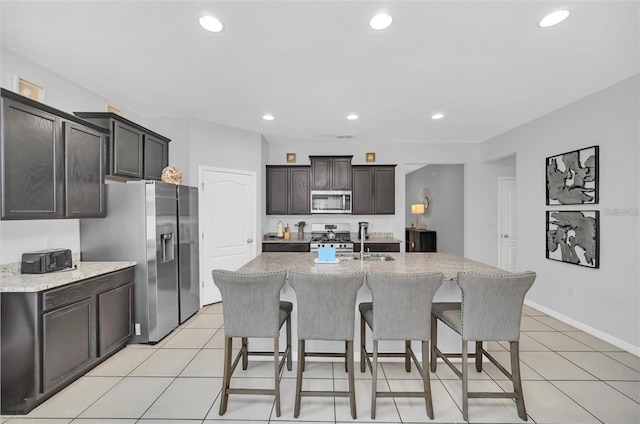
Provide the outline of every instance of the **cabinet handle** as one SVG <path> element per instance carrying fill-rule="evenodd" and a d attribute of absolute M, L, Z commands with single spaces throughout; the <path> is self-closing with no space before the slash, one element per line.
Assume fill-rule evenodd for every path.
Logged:
<path fill-rule="evenodd" d="M 250 237 L 248 240 L 247 238 L 247 243 L 252 243 L 253 241 L 252 237 L 251 239 Z"/>
<path fill-rule="evenodd" d="M 506 239 L 507 238 L 509 238 L 509 234 L 503 234 L 502 237 Z"/>

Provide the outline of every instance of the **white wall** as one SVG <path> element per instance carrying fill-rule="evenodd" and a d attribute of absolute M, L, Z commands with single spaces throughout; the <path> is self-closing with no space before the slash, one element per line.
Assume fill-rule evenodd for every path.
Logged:
<path fill-rule="evenodd" d="M 640 77 L 637 75 L 615 85 L 483 143 L 485 158 L 499 157 L 516 152 L 517 202 L 517 227 L 518 235 L 517 266 L 520 270 L 530 269 L 537 272 L 538 277 L 527 298 L 531 301 L 562 317 L 575 321 L 577 325 L 590 327 L 592 333 L 607 337 L 622 347 L 640 354 L 640 324 L 639 219 L 638 215 L 640 178 L 638 165 L 640 137 L 639 107 Z M 592 145 L 600 145 L 599 177 L 600 181 L 600 204 L 582 208 L 578 206 L 549 207 L 545 206 L 545 169 L 543 165 L 546 157 Z M 545 259 L 545 210 L 586 209 L 600 211 L 600 269 L 591 269 Z M 609 209 L 621 211 L 621 215 L 609 213 Z M 471 236 L 468 242 L 477 243 L 477 239 Z"/>
<path fill-rule="evenodd" d="M 465 165 L 465 256 L 472 259 L 494 266 L 498 266 L 499 244 L 499 233 L 498 224 L 499 202 L 498 182 L 500 177 L 516 177 L 516 164 L 515 155 L 499 160 L 479 163 L 473 162 Z"/>

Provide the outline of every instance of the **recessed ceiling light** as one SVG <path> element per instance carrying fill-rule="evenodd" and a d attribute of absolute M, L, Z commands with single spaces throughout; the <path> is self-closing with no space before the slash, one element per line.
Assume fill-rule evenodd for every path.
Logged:
<path fill-rule="evenodd" d="M 565 20 L 570 14 L 569 10 L 563 9 L 551 13 L 547 15 L 539 22 L 539 26 L 544 28 L 552 26 L 557 24 Z"/>
<path fill-rule="evenodd" d="M 199 23 L 205 30 L 216 33 L 223 31 L 223 26 L 220 20 L 212 16 L 208 15 L 204 15 L 199 18 Z"/>
<path fill-rule="evenodd" d="M 272 115 L 266 114 L 261 117 L 265 120 L 270 121 L 274 120 L 274 117 Z"/>
<path fill-rule="evenodd" d="M 431 116 L 433 117 L 430 117 L 434 120 L 438 120 L 443 118 L 444 116 L 445 115 L 441 113 L 437 113 Z"/>
<path fill-rule="evenodd" d="M 350 120 L 356 120 L 358 119 L 358 115 L 354 114 L 351 114 L 347 116 L 347 119 Z"/>
<path fill-rule="evenodd" d="M 372 17 L 369 24 L 371 28 L 377 30 L 382 30 L 388 28 L 391 24 L 393 19 L 389 14 L 385 13 L 379 13 Z"/>

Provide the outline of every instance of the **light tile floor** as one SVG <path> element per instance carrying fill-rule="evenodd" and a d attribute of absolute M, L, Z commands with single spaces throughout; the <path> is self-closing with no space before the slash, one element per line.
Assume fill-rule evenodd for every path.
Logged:
<path fill-rule="evenodd" d="M 275 417 L 273 396 L 231 396 L 227 413 L 221 418 L 218 413 L 223 354 L 222 304 L 207 306 L 157 345 L 130 345 L 27 415 L 0 418 L 3 424 L 203 424 L 293 422 L 301 424 L 352 422 L 347 398 L 303 398 L 300 419 L 293 419 L 295 371 L 284 371 L 281 382 L 282 415 Z M 607 343 L 525 305 L 523 313 L 521 345 L 522 376 L 529 423 L 613 423 L 628 424 L 640 422 L 640 359 Z M 420 399 L 384 398 L 378 400 L 376 421 L 370 420 L 371 379 L 369 371 L 361 374 L 357 366 L 356 383 L 358 422 L 395 423 L 430 423 L 423 403 Z M 437 373 L 431 375 L 435 422 L 461 423 L 461 383 L 445 365 L 439 365 Z M 520 423 L 513 401 L 502 399 L 470 399 L 470 423 Z M 342 363 L 308 362 L 303 390 L 346 390 L 347 382 Z M 421 382 L 415 370 L 405 373 L 403 363 L 383 363 L 377 390 L 419 390 Z M 272 387 L 270 362 L 251 362 L 248 371 L 236 370 L 233 382 L 237 387 Z M 510 382 L 491 364 L 487 362 L 482 373 L 471 372 L 470 390 L 510 390 Z M 488 347 L 502 364 L 508 365 L 507 343 L 489 342 Z"/>

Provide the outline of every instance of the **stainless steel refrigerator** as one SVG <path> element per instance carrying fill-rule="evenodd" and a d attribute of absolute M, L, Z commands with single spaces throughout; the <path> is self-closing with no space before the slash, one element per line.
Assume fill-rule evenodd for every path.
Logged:
<path fill-rule="evenodd" d="M 197 311 L 200 305 L 199 297 L 198 232 L 198 194 L 196 188 L 155 181 L 137 181 L 125 183 L 111 183 L 106 185 L 106 218 L 80 219 L 80 248 L 83 261 L 133 261 L 137 263 L 134 270 L 135 335 L 131 342 L 140 343 L 156 343 Z"/>

